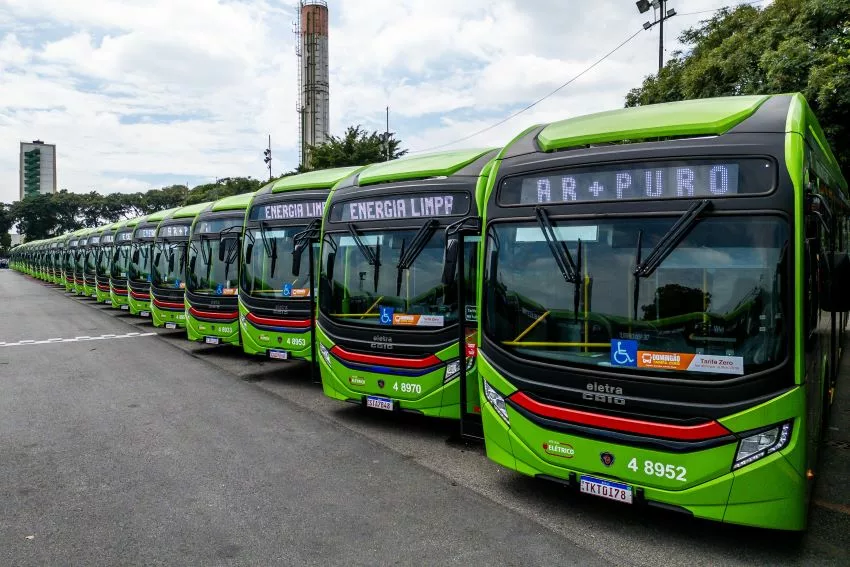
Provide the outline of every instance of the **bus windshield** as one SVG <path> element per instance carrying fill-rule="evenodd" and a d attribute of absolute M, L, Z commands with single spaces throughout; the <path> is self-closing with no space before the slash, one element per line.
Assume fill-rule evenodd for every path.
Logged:
<path fill-rule="evenodd" d="M 152 282 L 154 286 L 161 288 L 176 288 L 181 289 L 185 287 L 184 267 L 187 245 L 187 241 L 180 241 L 158 240 L 155 247 L 152 275 Z"/>
<path fill-rule="evenodd" d="M 97 266 L 96 273 L 99 276 L 108 276 L 110 272 L 110 265 L 113 252 L 113 247 L 109 244 L 101 246 L 98 252 Z"/>
<path fill-rule="evenodd" d="M 96 247 L 86 248 L 85 255 L 85 273 L 89 275 L 94 275 L 96 272 L 97 256 L 99 248 Z"/>
<path fill-rule="evenodd" d="M 421 229 L 397 230 L 339 233 L 326 234 L 323 247 L 322 270 L 322 291 L 319 296 L 322 310 L 328 316 L 341 322 L 366 326 L 392 325 L 432 330 L 456 323 L 458 319 L 457 291 L 446 288 L 441 281 L 445 249 L 445 231 L 437 230 L 425 235 L 426 240 L 417 255 L 410 260 L 411 246 Z"/>
<path fill-rule="evenodd" d="M 539 222 L 495 223 L 488 231 L 485 275 L 486 315 L 483 328 L 488 337 L 516 356 L 568 365 L 631 368 L 656 372 L 687 372 L 689 378 L 751 373 L 780 363 L 786 351 L 784 318 L 787 312 L 788 226 L 782 219 L 766 216 L 707 218 L 696 223 L 651 273 L 634 276 L 639 259 L 646 260 L 677 219 L 663 218 L 627 218 L 601 221 L 553 221 L 549 240 Z M 568 277 L 556 262 L 557 248 L 563 246 L 573 265 L 576 277 Z"/>
<path fill-rule="evenodd" d="M 242 288 L 249 295 L 264 298 L 305 298 L 310 296 L 308 263 L 309 255 L 307 250 L 301 255 L 299 277 L 293 276 L 292 261 L 293 263 L 294 236 L 306 229 L 306 225 L 268 228 L 257 227 L 246 230 L 244 248 L 247 262 L 243 263 Z M 315 269 L 318 269 L 318 244 L 314 248 Z"/>
<path fill-rule="evenodd" d="M 235 296 L 238 292 L 239 250 L 239 240 L 233 236 L 242 224 L 244 217 L 234 217 L 197 220 L 189 246 L 186 289 L 193 293 L 203 295 L 224 295 Z M 229 236 L 222 240 L 223 235 Z"/>
<path fill-rule="evenodd" d="M 153 242 L 142 241 L 142 242 L 132 242 L 132 252 L 130 256 L 129 270 L 128 271 L 130 280 L 138 282 L 145 282 L 150 281 Z"/>
<path fill-rule="evenodd" d="M 116 278 L 126 278 L 129 267 L 130 253 L 130 243 L 124 243 L 116 246 L 113 253 L 113 260 L 111 268 L 111 277 Z"/>

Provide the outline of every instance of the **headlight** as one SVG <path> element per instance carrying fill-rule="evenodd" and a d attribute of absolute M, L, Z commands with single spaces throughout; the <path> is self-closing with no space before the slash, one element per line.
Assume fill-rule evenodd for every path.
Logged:
<path fill-rule="evenodd" d="M 786 447 L 789 443 L 792 426 L 792 422 L 787 422 L 767 430 L 744 438 L 740 440 L 732 471 L 757 461 Z"/>
<path fill-rule="evenodd" d="M 505 421 L 508 425 L 510 424 L 505 401 L 503 397 L 486 381 L 482 380 L 485 396 L 495 410 Z"/>
<path fill-rule="evenodd" d="M 330 366 L 331 362 L 331 356 L 329 350 L 321 343 L 319 343 L 319 351 L 322 357 L 325 361 L 328 366 Z"/>
<path fill-rule="evenodd" d="M 458 376 L 460 372 L 460 364 L 459 360 L 453 360 L 446 365 L 444 377 L 444 384 L 447 383 Z"/>

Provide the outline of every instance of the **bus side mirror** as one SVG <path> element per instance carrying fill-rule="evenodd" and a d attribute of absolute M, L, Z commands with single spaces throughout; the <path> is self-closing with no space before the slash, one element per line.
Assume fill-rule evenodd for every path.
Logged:
<path fill-rule="evenodd" d="M 326 270 L 327 278 L 329 282 L 333 282 L 333 276 L 335 260 L 335 252 L 328 253 Z"/>
<path fill-rule="evenodd" d="M 457 265 L 459 254 L 460 244 L 458 238 L 449 238 L 446 244 L 444 264 L 443 263 L 442 282 L 444 286 L 449 286 L 455 282 L 457 271 Z"/>
<path fill-rule="evenodd" d="M 169 254 L 168 263 L 168 269 L 169 273 L 173 272 L 174 268 L 175 261 L 174 260 L 174 254 L 173 252 Z"/>
<path fill-rule="evenodd" d="M 189 262 L 189 271 L 190 273 L 194 273 L 196 264 L 197 257 L 196 256 L 192 256 Z"/>
<path fill-rule="evenodd" d="M 304 249 L 304 246 L 297 245 L 293 250 L 292 271 L 292 275 L 296 277 L 300 276 L 300 271 L 301 261 Z"/>
<path fill-rule="evenodd" d="M 834 253 L 825 253 L 822 262 L 825 266 L 822 272 L 822 287 L 820 291 L 820 308 L 825 311 L 832 312 L 850 312 L 850 293 L 847 292 L 850 285 L 850 256 L 845 252 L 836 252 Z"/>
<path fill-rule="evenodd" d="M 246 246 L 245 252 L 245 256 L 244 261 L 245 265 L 250 265 L 252 260 L 253 247 L 253 243 L 248 243 Z"/>
<path fill-rule="evenodd" d="M 133 264 L 138 263 L 140 255 L 139 250 L 140 249 L 137 249 L 133 251 L 132 258 L 132 262 L 135 263 Z"/>
<path fill-rule="evenodd" d="M 155 256 L 154 263 L 155 266 L 158 266 L 161 259 L 162 254 L 161 250 L 160 252 L 157 252 Z"/>

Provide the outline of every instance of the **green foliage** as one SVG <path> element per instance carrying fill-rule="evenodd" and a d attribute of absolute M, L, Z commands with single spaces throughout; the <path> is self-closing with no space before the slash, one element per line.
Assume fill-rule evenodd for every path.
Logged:
<path fill-rule="evenodd" d="M 377 132 L 369 133 L 359 125 L 348 127 L 344 135 L 340 137 L 331 136 L 328 142 L 322 145 L 309 147 L 308 152 L 310 156 L 310 169 L 315 170 L 349 166 L 356 166 L 385 161 L 387 157 L 387 145 L 384 141 L 384 135 Z M 406 154 L 408 150 L 400 149 L 401 142 L 391 135 L 389 139 L 389 151 L 390 159 L 395 159 Z"/>
<path fill-rule="evenodd" d="M 249 178 L 236 177 L 221 179 L 212 184 L 201 185 L 191 189 L 183 185 L 175 185 L 145 192 L 129 194 L 114 193 L 105 195 L 95 192 L 84 194 L 68 192 L 64 189 L 53 195 L 35 195 L 9 205 L 0 203 L 0 238 L 17 222 L 19 231 L 29 240 L 42 239 L 83 228 L 92 228 L 124 219 L 132 218 L 175 207 L 219 199 L 227 196 L 256 191 L 264 182 Z"/>
<path fill-rule="evenodd" d="M 802 92 L 812 106 L 845 173 L 850 171 L 850 0 L 777 0 L 764 9 L 748 6 L 722 10 L 696 27 L 684 31 L 679 38 L 690 50 L 675 53 L 659 74 L 646 77 L 641 86 L 626 94 L 626 107 L 688 99 L 735 95 Z"/>

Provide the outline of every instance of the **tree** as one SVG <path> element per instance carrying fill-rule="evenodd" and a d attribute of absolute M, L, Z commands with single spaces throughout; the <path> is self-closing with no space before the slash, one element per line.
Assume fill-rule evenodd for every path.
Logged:
<path fill-rule="evenodd" d="M 0 256 L 4 256 L 8 255 L 11 245 L 11 236 L 9 233 L 14 223 L 14 218 L 13 218 L 10 210 L 10 206 L 4 203 L 0 203 Z"/>
<path fill-rule="evenodd" d="M 366 165 L 371 163 L 385 161 L 387 157 L 387 145 L 384 141 L 384 135 L 377 132 L 368 133 L 358 125 L 348 127 L 344 135 L 340 137 L 331 136 L 328 142 L 317 146 L 310 146 L 308 152 L 310 159 L 310 169 L 316 170 L 348 166 Z M 395 159 L 406 154 L 408 150 L 400 150 L 401 142 L 391 135 L 388 142 L 390 159 Z"/>
<path fill-rule="evenodd" d="M 684 31 L 678 39 L 690 50 L 676 52 L 659 74 L 646 77 L 641 86 L 630 91 L 626 97 L 626 107 L 688 99 L 735 95 L 801 92 L 812 106 L 844 171 L 850 171 L 850 2 L 846 0 L 777 0 L 764 9 L 748 6 L 721 10 L 712 18 Z"/>

